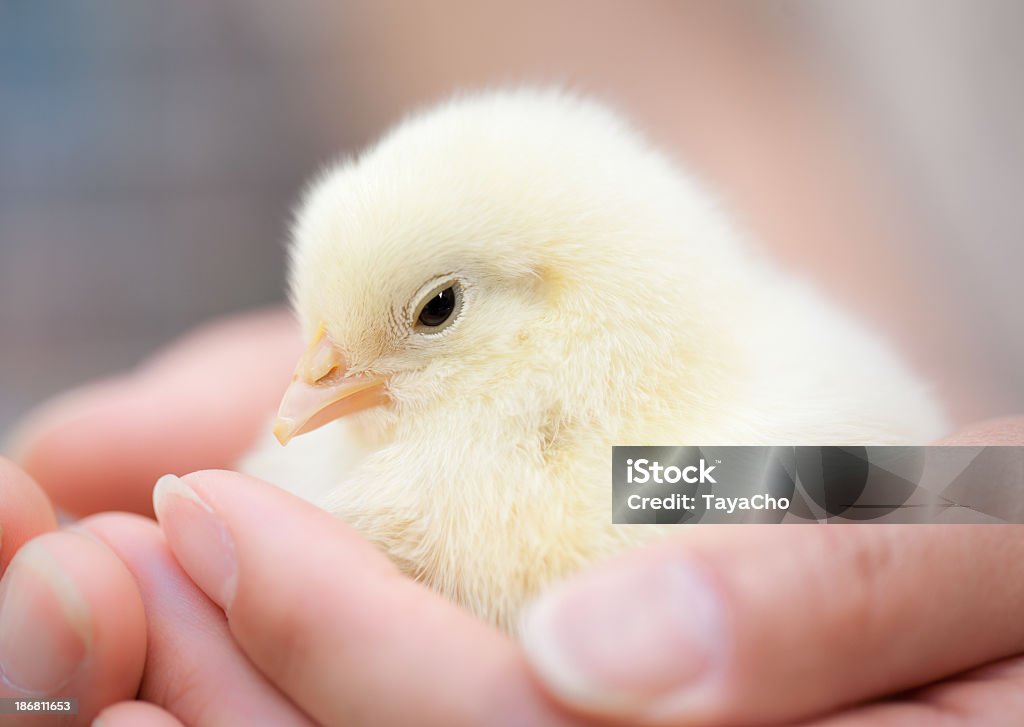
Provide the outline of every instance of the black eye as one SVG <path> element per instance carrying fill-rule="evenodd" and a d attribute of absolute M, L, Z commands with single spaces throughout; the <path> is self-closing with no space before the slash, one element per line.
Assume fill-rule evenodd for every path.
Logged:
<path fill-rule="evenodd" d="M 449 286 L 435 293 L 425 304 L 418 317 L 418 323 L 427 328 L 437 328 L 449 320 L 455 310 L 458 301 L 454 284 Z"/>

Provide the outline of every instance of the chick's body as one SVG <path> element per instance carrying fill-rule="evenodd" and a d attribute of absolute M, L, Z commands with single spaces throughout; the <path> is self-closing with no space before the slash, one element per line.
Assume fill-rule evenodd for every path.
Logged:
<path fill-rule="evenodd" d="M 610 467 L 612 444 L 896 444 L 925 442 L 942 433 L 942 415 L 920 385 L 875 338 L 813 291 L 758 257 L 704 191 L 603 107 L 559 92 L 522 90 L 463 97 L 405 121 L 363 156 L 332 169 L 313 185 L 297 217 L 292 252 L 292 291 L 295 308 L 311 338 L 320 327 L 353 373 L 385 382 L 388 402 L 336 420 L 282 448 L 269 440 L 246 459 L 244 469 L 319 503 L 376 542 L 406 572 L 503 628 L 513 630 L 518 609 L 541 588 L 595 559 L 659 533 L 654 527 L 611 525 Z M 415 316 L 423 299 L 450 282 L 459 296 L 457 308 L 442 330 L 424 328 Z"/>

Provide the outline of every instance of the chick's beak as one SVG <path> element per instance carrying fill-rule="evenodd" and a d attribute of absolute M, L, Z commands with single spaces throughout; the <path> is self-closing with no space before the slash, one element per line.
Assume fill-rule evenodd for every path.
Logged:
<path fill-rule="evenodd" d="M 384 381 L 378 377 L 349 373 L 344 358 L 333 345 L 321 326 L 297 365 L 290 384 L 283 397 L 273 429 L 274 436 L 285 446 L 293 437 L 316 429 L 333 420 L 385 402 Z"/>

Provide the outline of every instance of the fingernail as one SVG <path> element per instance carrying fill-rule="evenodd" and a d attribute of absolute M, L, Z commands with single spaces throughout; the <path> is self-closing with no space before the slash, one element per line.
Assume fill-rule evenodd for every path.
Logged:
<path fill-rule="evenodd" d="M 165 475 L 158 480 L 154 489 L 154 510 L 176 558 L 192 579 L 204 592 L 224 609 L 229 609 L 234 599 L 237 583 L 237 561 L 234 542 L 223 523 L 216 515 L 213 510 L 184 480 L 173 475 Z"/>
<path fill-rule="evenodd" d="M 85 658 L 91 641 L 91 617 L 87 603 L 73 582 L 41 543 L 31 542 L 21 548 L 11 562 L 0 584 L 0 680 L 17 691 L 28 694 L 52 694 L 68 682 Z"/>
<path fill-rule="evenodd" d="M 721 602 L 706 577 L 691 565 L 677 562 L 652 564 L 638 563 L 614 566 L 584 576 L 555 588 L 531 608 L 523 622 L 522 643 L 535 669 L 553 691 L 567 701 L 587 709 L 612 715 L 657 716 L 682 713 L 699 707 L 725 654 L 725 627 Z"/>

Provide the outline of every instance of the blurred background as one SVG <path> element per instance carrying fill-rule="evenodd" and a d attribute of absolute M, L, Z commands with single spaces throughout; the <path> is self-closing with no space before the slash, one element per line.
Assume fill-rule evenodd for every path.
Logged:
<path fill-rule="evenodd" d="M 309 175 L 340 154 L 355 151 L 411 109 L 459 89 L 527 82 L 557 83 L 599 96 L 626 112 L 648 135 L 710 184 L 764 250 L 807 277 L 884 334 L 938 390 L 959 423 L 1024 409 L 1024 203 L 1024 3 L 1008 0 L 821 2 L 648 2 L 587 0 L 386 2 L 65 0 L 0 0 L 0 433 L 38 402 L 63 389 L 135 364 L 156 347 L 207 318 L 283 301 L 284 250 L 291 207 Z"/>

